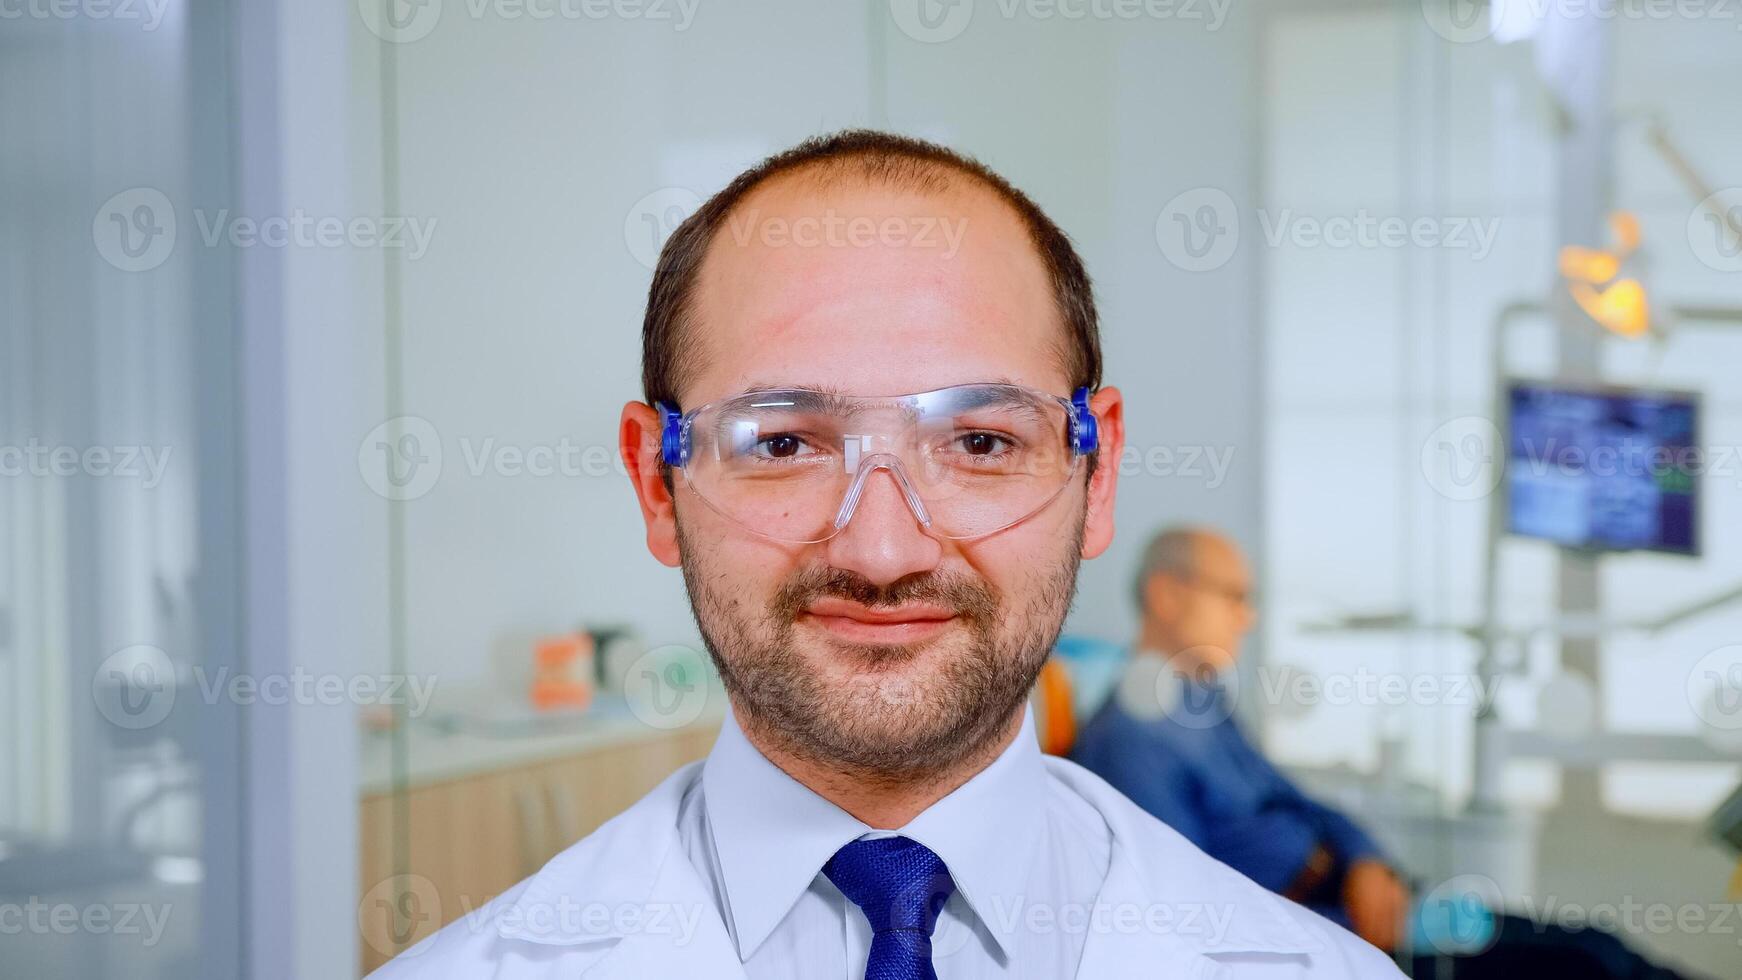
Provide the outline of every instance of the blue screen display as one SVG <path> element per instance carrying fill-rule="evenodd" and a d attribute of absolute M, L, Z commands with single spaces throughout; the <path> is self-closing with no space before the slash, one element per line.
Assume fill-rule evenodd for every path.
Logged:
<path fill-rule="evenodd" d="M 1508 530 L 1515 534 L 1549 540 L 1568 547 L 1601 550 L 1650 550 L 1692 555 L 1699 553 L 1698 482 L 1702 471 L 1697 398 L 1694 394 L 1623 389 L 1587 389 L 1519 381 L 1510 386 L 1506 470 Z"/>

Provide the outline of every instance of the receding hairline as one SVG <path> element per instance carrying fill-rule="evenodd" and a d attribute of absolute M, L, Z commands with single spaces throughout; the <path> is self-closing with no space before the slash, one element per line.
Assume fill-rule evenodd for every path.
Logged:
<path fill-rule="evenodd" d="M 890 186 L 928 193 L 943 192 L 955 187 L 962 177 L 998 196 L 995 186 L 963 163 L 951 159 L 915 156 L 906 152 L 874 148 L 854 148 L 836 155 L 798 161 L 766 175 L 758 181 L 728 210 L 728 214 L 761 192 L 784 183 L 810 182 L 824 189 L 855 182 L 864 187 Z"/>
<path fill-rule="evenodd" d="M 826 158 L 802 162 L 761 179 L 721 213 L 701 260 L 697 275 L 705 272 L 721 236 L 732 237 L 732 219 L 778 195 L 813 192 L 818 199 L 831 194 L 882 189 L 919 198 L 968 200 L 976 198 L 992 203 L 1031 246 L 1026 252 L 1043 275 L 1047 272 L 1045 258 L 1036 237 L 1019 208 L 986 178 L 951 161 L 913 160 L 914 170 L 879 169 L 868 159 L 856 166 L 856 158 Z"/>
<path fill-rule="evenodd" d="M 1226 539 L 1218 532 L 1198 525 L 1179 525 L 1164 529 L 1156 534 L 1146 546 L 1144 566 L 1145 578 L 1156 573 L 1166 573 L 1181 577 L 1188 577 L 1196 571 L 1206 548 Z"/>
<path fill-rule="evenodd" d="M 832 191 L 885 188 L 933 197 L 982 195 L 1006 214 L 1028 245 L 1027 254 L 1042 277 L 1057 323 L 1051 348 L 1063 372 L 1071 378 L 1090 365 L 1080 363 L 1070 316 L 1061 305 L 1040 232 L 997 182 L 1003 178 L 975 171 L 973 162 L 945 157 L 916 156 L 905 150 L 866 147 L 849 149 L 837 155 L 800 161 L 764 175 L 737 197 L 719 215 L 695 268 L 695 287 L 686 298 L 685 307 L 673 323 L 672 343 L 699 343 L 700 337 L 690 335 L 701 324 L 696 302 L 721 238 L 732 236 L 732 219 L 770 195 L 809 188 L 824 194 Z M 670 379 L 674 393 L 689 379 L 680 359 L 675 376 Z M 1022 194 L 1012 186 L 1007 190 Z"/>

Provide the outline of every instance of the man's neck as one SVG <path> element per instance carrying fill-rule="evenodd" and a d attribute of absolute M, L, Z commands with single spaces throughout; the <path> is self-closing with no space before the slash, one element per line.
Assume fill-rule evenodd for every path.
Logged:
<path fill-rule="evenodd" d="M 1133 652 L 1149 652 L 1159 656 L 1164 660 L 1172 660 L 1178 648 L 1176 638 L 1152 623 L 1146 621 L 1141 628 Z"/>
<path fill-rule="evenodd" d="M 945 769 L 909 778 L 894 778 L 879 774 L 867 774 L 818 762 L 792 750 L 783 739 L 769 733 L 740 713 L 737 717 L 746 739 L 769 761 L 815 793 L 876 830 L 895 830 L 905 825 L 987 767 L 1009 747 L 1022 729 L 1025 706 L 1019 706 L 997 733 L 978 750 Z"/>
<path fill-rule="evenodd" d="M 1181 676 L 1201 682 L 1213 680 L 1224 674 L 1224 666 L 1200 659 L 1189 646 L 1180 642 L 1177 637 L 1146 625 L 1140 633 L 1132 652 L 1133 656 L 1150 656 L 1158 658 L 1165 668 Z"/>

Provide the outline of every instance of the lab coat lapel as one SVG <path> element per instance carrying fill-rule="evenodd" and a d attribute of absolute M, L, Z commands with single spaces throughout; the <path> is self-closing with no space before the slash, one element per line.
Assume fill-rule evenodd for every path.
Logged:
<path fill-rule="evenodd" d="M 498 918 L 495 926 L 503 939 L 520 941 L 497 975 L 505 980 L 584 977 L 588 980 L 661 980 L 666 977 L 744 980 L 743 968 L 710 889 L 690 862 L 675 828 L 683 794 L 700 775 L 699 763 L 681 768 L 642 800 L 548 863 Z"/>
<path fill-rule="evenodd" d="M 674 849 L 666 861 L 646 901 L 649 912 L 668 916 L 676 931 L 647 931 L 632 933 L 619 940 L 619 947 L 582 975 L 587 980 L 650 980 L 667 977 L 697 978 L 701 980 L 745 980 L 746 974 L 709 890 L 681 851 Z"/>
<path fill-rule="evenodd" d="M 1089 930 L 1076 976 L 1085 980 L 1152 980 L 1157 977 L 1176 977 L 1180 980 L 1210 980 L 1224 975 L 1221 966 L 1172 931 L 1149 929 L 1140 924 L 1134 928 L 1119 928 L 1120 916 L 1131 914 L 1120 910 L 1146 910 L 1158 903 L 1152 889 L 1146 888 L 1140 871 L 1116 844 L 1109 872 L 1096 903 L 1109 909 L 1109 927 Z"/>
<path fill-rule="evenodd" d="M 1099 778 L 1068 762 L 1048 759 L 1050 772 L 1096 806 L 1112 833 L 1113 844 L 1108 873 L 1095 903 L 1105 918 L 1087 936 L 1077 976 L 1086 980 L 1132 980 L 1162 976 L 1201 980 L 1231 976 L 1231 969 L 1217 955 L 1260 954 L 1299 958 L 1319 951 L 1323 945 L 1285 913 L 1282 900 L 1204 855 L 1175 832 L 1141 811 Z"/>

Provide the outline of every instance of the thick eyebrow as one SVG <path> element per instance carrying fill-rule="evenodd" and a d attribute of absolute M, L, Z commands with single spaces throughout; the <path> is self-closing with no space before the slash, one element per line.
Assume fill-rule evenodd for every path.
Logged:
<path fill-rule="evenodd" d="M 789 408 L 797 411 L 839 414 L 848 411 L 854 400 L 835 388 L 813 388 L 783 385 L 757 385 L 751 387 L 732 399 L 733 404 L 758 408 L 774 407 Z"/>
<path fill-rule="evenodd" d="M 999 377 L 944 386 L 927 391 L 892 395 L 851 395 L 829 385 L 812 386 L 766 383 L 753 384 L 731 399 L 732 407 L 727 413 L 728 417 L 738 417 L 744 409 L 779 407 L 799 412 L 827 414 L 848 418 L 858 415 L 864 399 L 917 397 L 957 388 L 972 388 L 978 396 L 955 404 L 958 409 L 972 409 L 1000 403 L 1006 397 L 997 389 L 1004 388 L 1027 393 L 1029 389 L 1013 381 Z M 1039 409 L 1025 397 L 1022 401 L 1024 407 L 1034 411 Z M 918 406 L 919 414 L 926 414 L 923 399 Z M 756 395 L 767 395 L 769 399 L 758 399 Z"/>
<path fill-rule="evenodd" d="M 785 382 L 756 382 L 745 387 L 739 394 L 754 394 L 773 391 L 806 391 L 832 395 L 843 396 L 847 393 L 831 385 L 814 385 Z"/>
<path fill-rule="evenodd" d="M 822 390 L 770 385 L 757 385 L 728 400 L 720 409 L 719 420 L 720 424 L 729 424 L 751 415 L 758 409 L 779 408 L 799 413 L 840 417 L 851 417 L 858 413 L 855 400 L 834 390 Z"/>
<path fill-rule="evenodd" d="M 961 400 L 953 405 L 957 410 L 970 410 L 992 405 L 1008 405 L 1012 400 L 1007 394 L 992 386 L 998 386 L 1019 391 L 1023 395 L 1018 401 L 1021 408 L 1038 417 L 1041 410 L 1023 387 L 1003 382 L 984 382 L 985 387 L 975 387 L 972 392 L 972 397 L 958 396 Z"/>
<path fill-rule="evenodd" d="M 868 395 L 855 395 L 829 384 L 808 384 L 788 382 L 759 382 L 750 384 L 743 389 L 740 394 L 752 394 L 775 391 L 786 392 L 805 392 L 838 397 L 903 397 L 913 394 L 923 394 L 951 387 L 960 387 L 970 385 L 1000 385 L 1012 387 L 1027 387 L 1023 383 L 1001 375 L 956 382 L 938 386 L 925 392 L 875 393 Z"/>

